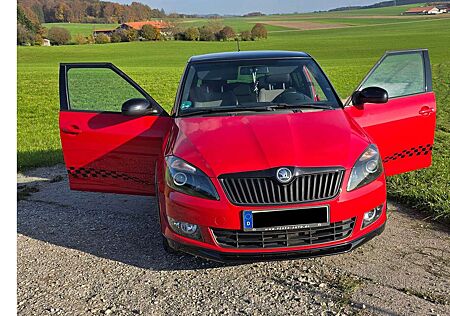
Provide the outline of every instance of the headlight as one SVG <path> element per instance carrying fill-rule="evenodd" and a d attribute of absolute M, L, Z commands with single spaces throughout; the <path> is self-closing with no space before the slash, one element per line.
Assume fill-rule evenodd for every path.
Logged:
<path fill-rule="evenodd" d="M 381 175 L 383 171 L 381 158 L 377 148 L 375 145 L 371 144 L 363 153 L 356 162 L 351 172 L 347 188 L 347 191 L 351 191 L 358 188 L 368 184 L 376 179 Z"/>
<path fill-rule="evenodd" d="M 173 156 L 166 156 L 166 162 L 167 166 L 166 173 L 166 181 L 168 186 L 177 191 L 190 195 L 210 199 L 220 200 L 217 192 L 209 177 L 200 170 L 180 158 Z"/>

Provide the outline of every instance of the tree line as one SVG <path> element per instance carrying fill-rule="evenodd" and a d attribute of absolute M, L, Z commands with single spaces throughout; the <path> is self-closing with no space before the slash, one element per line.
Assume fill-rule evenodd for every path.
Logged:
<path fill-rule="evenodd" d="M 52 45 L 65 45 L 70 43 L 79 45 L 86 44 L 99 44 L 125 42 L 129 42 L 141 40 L 157 41 L 162 40 L 208 41 L 223 41 L 234 40 L 249 41 L 267 38 L 267 31 L 264 25 L 259 23 L 254 25 L 252 29 L 238 33 L 230 26 L 222 26 L 220 22 L 211 21 L 205 25 L 200 27 L 181 28 L 175 25 L 167 29 L 162 34 L 161 30 L 151 25 L 144 25 L 141 30 L 119 28 L 113 31 L 109 34 L 101 33 L 85 36 L 78 34 L 73 37 L 67 29 L 62 27 L 53 27 L 41 30 L 41 35 L 33 37 L 22 25 L 18 25 L 18 45 L 39 45 L 38 40 L 42 41 L 42 35 L 49 39 Z M 24 19 L 24 24 L 32 25 L 31 21 Z M 18 9 L 18 17 L 24 18 Z"/>
<path fill-rule="evenodd" d="M 239 39 L 243 41 L 248 41 L 267 38 L 267 30 L 263 24 L 259 23 L 255 24 L 251 30 L 246 30 L 238 33 L 230 26 L 222 26 L 220 22 L 211 21 L 202 27 L 191 27 L 184 29 L 179 29 L 175 28 L 173 32 L 173 39 L 177 40 L 196 41 L 225 41 Z"/>
<path fill-rule="evenodd" d="M 166 15 L 164 11 L 152 8 L 147 5 L 137 2 L 133 2 L 128 5 L 104 1 L 92 0 L 18 0 L 18 5 L 29 19 L 34 23 L 64 22 L 79 23 L 118 23 L 148 20 L 155 18 L 164 18 Z"/>

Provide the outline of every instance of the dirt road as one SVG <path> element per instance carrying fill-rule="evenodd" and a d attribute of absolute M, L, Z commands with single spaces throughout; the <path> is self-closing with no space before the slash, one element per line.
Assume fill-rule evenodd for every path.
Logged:
<path fill-rule="evenodd" d="M 386 229 L 383 234 L 352 253 L 323 258 L 227 266 L 209 262 L 186 255 L 168 255 L 161 248 L 153 198 L 77 192 L 69 192 L 64 166 L 38 169 L 18 177 L 18 293 L 18 315 L 194 315 L 198 314 L 255 315 L 450 315 L 450 233 L 446 227 L 423 221 L 424 215 L 390 203 Z"/>

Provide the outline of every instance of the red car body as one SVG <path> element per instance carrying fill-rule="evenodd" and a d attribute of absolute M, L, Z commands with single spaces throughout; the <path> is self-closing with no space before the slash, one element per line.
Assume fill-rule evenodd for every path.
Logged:
<path fill-rule="evenodd" d="M 71 189 L 76 190 L 148 195 L 156 195 L 162 233 L 166 246 L 218 261 L 239 261 L 296 257 L 307 257 L 347 252 L 382 232 L 386 221 L 386 184 L 385 177 L 430 166 L 435 124 L 436 103 L 431 86 L 431 74 L 427 50 L 387 53 L 363 82 L 390 56 L 402 56 L 408 54 L 419 54 L 423 60 L 424 87 L 419 93 L 391 98 L 385 104 L 367 103 L 362 105 L 342 104 L 336 110 L 299 113 L 282 111 L 264 115 L 216 115 L 183 117 L 179 115 L 180 100 L 186 75 L 182 79 L 172 115 L 165 113 L 148 94 L 112 64 L 60 64 L 60 93 L 61 103 L 60 122 L 61 138 Z M 254 188 L 256 201 L 244 203 L 236 202 L 235 191 L 226 187 L 226 178 L 230 175 L 243 175 L 254 172 L 271 172 L 283 167 L 290 168 L 308 181 L 313 181 L 307 170 L 326 168 L 338 168 L 341 176 L 337 193 L 326 198 L 308 198 L 298 203 L 263 203 L 271 197 L 263 195 L 261 186 Z M 155 110 L 147 115 L 123 115 L 120 111 L 80 110 L 71 107 L 70 90 L 73 86 L 67 76 L 71 69 L 110 69 L 130 84 L 150 102 Z M 304 210 L 311 212 L 323 206 L 329 211 L 326 225 L 301 225 L 294 227 L 283 225 L 276 229 L 244 230 L 243 212 L 271 211 Z M 209 199 L 184 193 L 168 185 L 167 157 L 178 157 L 199 169 L 209 178 L 218 195 L 218 199 Z M 375 180 L 354 190 L 347 191 L 350 176 L 357 160 L 371 143 L 378 147 L 384 170 Z M 234 60 L 250 60 L 311 58 L 308 54 L 292 52 L 242 52 L 206 55 L 192 58 L 188 64 Z M 192 238 L 176 231 L 168 219 L 197 225 L 200 238 Z M 379 207 L 380 211 L 375 221 L 363 227 L 364 214 Z M 299 238 L 303 233 L 312 236 L 306 242 L 290 243 L 288 238 Z M 349 222 L 348 232 L 337 237 L 336 232 Z M 299 187 L 290 186 L 292 197 L 296 195 Z M 336 234 L 330 240 L 323 237 L 329 232 Z M 265 182 L 247 182 L 255 186 Z M 238 238 L 249 244 L 239 244 Z M 360 92 L 362 85 L 355 90 Z"/>

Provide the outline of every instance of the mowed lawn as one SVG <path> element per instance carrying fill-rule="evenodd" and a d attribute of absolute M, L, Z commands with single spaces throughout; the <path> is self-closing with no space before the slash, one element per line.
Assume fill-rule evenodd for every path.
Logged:
<path fill-rule="evenodd" d="M 104 24 L 82 23 L 44 23 L 43 26 L 48 29 L 52 27 L 61 27 L 67 29 L 71 35 L 73 40 L 76 35 L 81 35 L 86 37 L 93 34 L 93 30 L 107 30 L 116 28 L 119 24 Z"/>
<path fill-rule="evenodd" d="M 241 43 L 241 49 L 246 50 L 277 49 L 285 50 L 306 51 L 315 57 L 329 76 L 342 98 L 347 97 L 366 73 L 386 50 L 392 50 L 416 48 L 429 48 L 433 70 L 433 81 L 438 103 L 438 116 L 433 167 L 391 178 L 389 182 L 389 194 L 420 209 L 431 211 L 433 216 L 450 220 L 450 31 L 450 19 L 443 20 L 431 20 L 380 26 L 365 26 L 326 30 L 304 31 L 291 31 L 271 33 L 268 40 Z M 185 64 L 191 55 L 222 51 L 232 51 L 236 49 L 235 42 L 189 42 L 169 41 L 167 42 L 142 42 L 96 45 L 49 47 L 18 47 L 18 165 L 20 170 L 62 162 L 58 128 L 58 66 L 59 62 L 105 61 L 112 62 L 131 76 L 168 110 L 172 107 L 177 86 Z"/>

